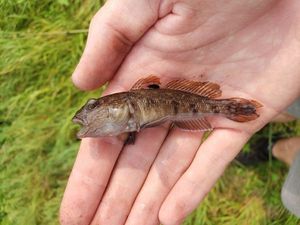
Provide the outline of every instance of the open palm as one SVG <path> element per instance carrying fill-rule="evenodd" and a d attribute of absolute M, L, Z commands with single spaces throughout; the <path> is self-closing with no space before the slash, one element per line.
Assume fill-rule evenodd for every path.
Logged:
<path fill-rule="evenodd" d="M 300 28 L 300 2 L 296 0 L 240 1 L 230 1 L 188 0 L 183 1 L 109 0 L 92 20 L 87 45 L 79 64 L 73 75 L 74 82 L 78 87 L 88 90 L 98 87 L 106 81 L 111 82 L 105 94 L 114 92 L 127 91 L 135 81 L 150 74 L 154 74 L 161 77 L 162 82 L 175 78 L 183 78 L 191 80 L 210 81 L 220 84 L 223 93 L 222 97 L 242 97 L 259 101 L 264 106 L 259 109 L 260 117 L 256 120 L 245 123 L 238 123 L 222 118 L 216 118 L 209 120 L 215 129 L 201 145 L 202 132 L 188 132 L 177 129 L 168 129 L 167 125 L 144 130 L 138 134 L 136 144 L 123 147 L 123 141 L 116 137 L 91 139 L 87 138 L 83 140 L 65 193 L 61 208 L 61 224 L 165 224 L 179 224 L 198 205 L 251 135 L 263 126 L 293 101 L 300 93 Z"/>

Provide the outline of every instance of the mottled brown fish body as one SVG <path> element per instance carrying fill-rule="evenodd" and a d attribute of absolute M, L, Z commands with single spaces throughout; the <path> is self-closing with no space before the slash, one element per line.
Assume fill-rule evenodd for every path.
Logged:
<path fill-rule="evenodd" d="M 177 120 L 181 119 L 197 117 L 202 116 L 207 113 L 213 113 L 211 108 L 219 108 L 218 106 L 212 107 L 206 102 L 210 99 L 186 92 L 174 90 L 160 89 L 148 90 L 139 90 L 133 91 L 128 93 L 130 100 L 134 106 L 135 105 L 136 110 L 137 116 L 141 125 L 144 126 L 150 123 L 169 120 Z M 214 104 L 211 100 L 210 103 Z"/>
<path fill-rule="evenodd" d="M 141 127 L 154 123 L 158 126 L 158 122 L 163 122 L 167 120 L 175 121 L 180 120 L 195 119 L 207 116 L 208 115 L 220 114 L 226 116 L 234 113 L 240 103 L 235 99 L 211 99 L 191 93 L 176 90 L 160 89 L 138 90 L 126 93 L 129 100 L 134 107 L 137 118 Z M 248 110 L 248 114 L 252 114 L 255 113 L 255 106 L 247 104 L 242 107 Z M 254 115 L 255 119 L 258 115 Z"/>
<path fill-rule="evenodd" d="M 90 99 L 76 114 L 73 119 L 74 122 L 80 123 L 83 127 L 78 134 L 79 138 L 87 137 L 108 136 L 114 136 L 123 133 L 132 133 L 144 128 L 156 126 L 168 121 L 173 122 L 175 126 L 185 130 L 198 130 L 203 131 L 213 129 L 205 118 L 209 115 L 223 115 L 232 120 L 239 122 L 244 122 L 256 119 L 259 115 L 256 113 L 256 109 L 261 106 L 258 102 L 241 98 L 215 99 L 221 95 L 220 87 L 216 84 L 208 82 L 197 82 L 182 80 L 178 80 L 172 81 L 166 85 L 166 88 L 158 88 L 152 89 L 152 85 L 151 81 L 155 79 L 158 84 L 156 76 L 138 80 L 131 91 L 112 94 L 98 99 Z M 143 88 L 146 83 L 151 88 Z"/>

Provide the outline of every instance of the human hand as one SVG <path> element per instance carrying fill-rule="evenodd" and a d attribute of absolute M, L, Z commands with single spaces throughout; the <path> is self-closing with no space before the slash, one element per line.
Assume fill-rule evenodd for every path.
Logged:
<path fill-rule="evenodd" d="M 160 224 L 179 224 L 202 200 L 251 135 L 257 131 L 281 111 L 299 95 L 300 73 L 300 21 L 299 16 L 300 4 L 298 0 L 236 1 L 187 0 L 183 1 L 109 0 L 92 20 L 87 45 L 73 76 L 74 85 L 86 90 L 97 88 L 105 82 L 111 81 L 105 94 L 128 90 L 135 81 L 150 74 L 154 74 L 161 77 L 162 81 L 180 77 L 192 80 L 210 81 L 220 84 L 223 93 L 222 97 L 242 97 L 256 100 L 263 104 L 259 119 L 245 123 L 238 123 L 217 117 L 209 121 L 216 128 L 200 146 L 202 133 L 187 132 L 176 129 L 169 130 L 166 126 L 146 129 L 139 133 L 135 144 L 123 147 L 123 141 L 115 137 L 99 138 L 95 139 L 87 138 L 83 140 L 62 201 L 60 218 L 62 224 Z"/>

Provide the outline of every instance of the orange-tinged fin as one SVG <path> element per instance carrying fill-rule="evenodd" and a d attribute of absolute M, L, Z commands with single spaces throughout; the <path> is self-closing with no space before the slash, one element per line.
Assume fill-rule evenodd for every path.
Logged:
<path fill-rule="evenodd" d="M 200 118 L 202 119 L 186 120 L 176 121 L 175 120 L 174 125 L 181 129 L 185 130 L 196 131 L 208 131 L 212 130 L 212 128 L 210 124 L 205 118 Z"/>
<path fill-rule="evenodd" d="M 161 83 L 160 82 L 160 78 L 154 75 L 147 76 L 149 77 L 139 79 L 132 87 L 131 90 L 144 89 L 152 89 L 159 88 Z"/>
<path fill-rule="evenodd" d="M 264 106 L 260 103 L 254 100 L 248 100 L 257 108 L 263 107 Z"/>
<path fill-rule="evenodd" d="M 230 100 L 230 102 L 225 106 L 225 110 L 224 115 L 225 113 L 226 117 L 234 121 L 241 122 L 245 122 L 253 120 L 259 117 L 259 115 L 257 112 L 257 108 L 263 107 L 261 106 L 263 105 L 254 100 L 249 100 L 241 98 L 231 98 L 226 100 Z"/>
<path fill-rule="evenodd" d="M 222 92 L 219 85 L 211 82 L 203 82 L 184 80 L 173 80 L 166 84 L 165 88 L 171 89 L 184 91 L 200 95 L 206 97 L 212 98 L 216 98 L 221 96 Z"/>

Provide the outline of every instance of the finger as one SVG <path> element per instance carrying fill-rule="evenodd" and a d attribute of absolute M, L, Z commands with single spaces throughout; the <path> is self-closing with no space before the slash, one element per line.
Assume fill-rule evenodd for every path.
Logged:
<path fill-rule="evenodd" d="M 161 204 L 175 183 L 188 167 L 192 161 L 201 141 L 202 133 L 196 132 L 189 132 L 176 129 L 172 129 L 165 141 L 152 167 L 142 188 L 135 201 L 128 218 L 126 224 L 130 225 L 151 224 L 159 224 L 158 215 Z"/>
<path fill-rule="evenodd" d="M 144 182 L 144 181 L 161 145 L 168 131 L 167 125 L 154 128 L 149 128 L 138 134 L 136 141 L 134 145 L 128 145 L 123 149 L 117 164 L 114 169 L 114 172 L 95 216 L 93 220 L 92 224 L 124 224 L 136 196 Z"/>
<path fill-rule="evenodd" d="M 107 138 L 101 138 L 97 139 L 93 138 L 86 138 L 82 140 L 77 158 L 73 168 L 65 191 L 60 210 L 60 221 L 62 225 L 71 224 L 80 224 L 82 225 L 89 224 L 96 210 L 106 186 L 116 160 L 123 145 L 123 140 L 116 138 L 111 137 Z"/>
<path fill-rule="evenodd" d="M 180 224 L 187 215 L 192 212 L 203 199 L 215 183 L 217 179 L 221 176 L 226 167 L 234 158 L 250 136 L 248 133 L 229 130 L 215 130 L 209 137 L 200 147 L 191 165 L 175 185 L 163 203 L 159 213 L 159 217 L 161 222 L 166 225 L 171 225 Z"/>
<path fill-rule="evenodd" d="M 159 4 L 158 0 L 153 1 L 141 0 L 125 0 L 121 1 L 115 0 L 109 0 L 94 17 L 91 22 L 86 46 L 83 54 L 73 74 L 72 78 L 75 85 L 82 89 L 87 90 L 97 88 L 108 80 L 110 80 L 120 65 L 122 61 L 131 48 L 133 44 L 137 42 L 140 38 L 155 22 L 157 18 L 157 13 Z"/>

